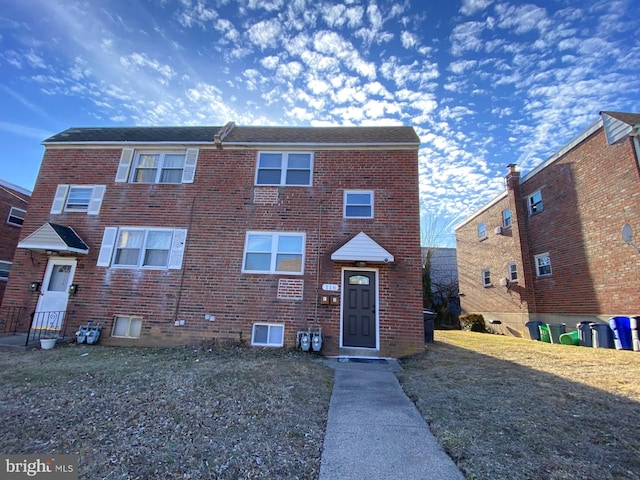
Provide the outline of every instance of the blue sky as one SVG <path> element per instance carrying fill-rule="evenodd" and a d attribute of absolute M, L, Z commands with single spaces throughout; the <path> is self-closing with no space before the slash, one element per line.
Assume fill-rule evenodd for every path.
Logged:
<path fill-rule="evenodd" d="M 640 112 L 640 7 L 637 0 L 537 0 L 530 2 L 493 0 L 411 1 L 355 0 L 0 0 L 0 178 L 32 190 L 44 149 L 39 143 L 49 135 L 73 126 L 160 125 L 220 125 L 232 120 L 241 125 L 413 125 L 420 136 L 421 198 L 426 223 L 441 245 L 453 243 L 452 226 L 502 191 L 506 165 L 514 162 L 526 174 L 596 120 L 600 110 Z"/>

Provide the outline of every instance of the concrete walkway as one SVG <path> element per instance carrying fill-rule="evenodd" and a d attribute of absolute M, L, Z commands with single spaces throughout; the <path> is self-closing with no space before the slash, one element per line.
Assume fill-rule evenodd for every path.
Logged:
<path fill-rule="evenodd" d="M 385 363 L 362 363 L 339 361 L 335 359 L 326 359 L 325 364 L 335 369 L 335 380 L 328 415 L 328 423 L 323 448 L 319 480 L 397 480 L 465 480 L 449 456 L 442 450 L 415 406 L 403 392 L 393 372 L 401 368 L 395 360 L 389 360 Z"/>

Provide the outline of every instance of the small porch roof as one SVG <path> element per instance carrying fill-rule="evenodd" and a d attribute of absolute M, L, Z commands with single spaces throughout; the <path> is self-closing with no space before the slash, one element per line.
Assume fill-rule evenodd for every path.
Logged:
<path fill-rule="evenodd" d="M 361 232 L 331 254 L 331 261 L 360 261 L 378 263 L 390 263 L 394 262 L 394 256 L 371 238 L 365 232 Z"/>
<path fill-rule="evenodd" d="M 88 246 L 71 227 L 50 223 L 46 223 L 34 232 L 18 243 L 17 248 L 22 248 L 42 252 L 49 251 L 79 253 L 80 254 L 88 254 L 89 248 Z"/>

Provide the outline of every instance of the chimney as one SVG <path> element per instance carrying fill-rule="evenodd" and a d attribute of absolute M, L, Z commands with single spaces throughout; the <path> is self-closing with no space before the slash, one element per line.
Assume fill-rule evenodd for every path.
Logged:
<path fill-rule="evenodd" d="M 520 172 L 516 171 L 516 164 L 509 164 L 507 166 L 509 170 L 505 178 L 506 184 L 508 190 L 516 190 L 519 185 L 520 176 Z"/>

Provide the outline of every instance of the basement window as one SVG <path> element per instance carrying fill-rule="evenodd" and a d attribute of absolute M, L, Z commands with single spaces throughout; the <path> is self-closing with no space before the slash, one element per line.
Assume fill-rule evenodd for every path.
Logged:
<path fill-rule="evenodd" d="M 140 337 L 141 331 L 142 319 L 141 317 L 125 316 L 121 316 L 115 315 L 112 333 L 112 337 L 127 338 L 132 338 L 136 339 Z"/>
<path fill-rule="evenodd" d="M 252 338 L 252 346 L 282 347 L 284 344 L 284 324 L 253 323 Z"/>

